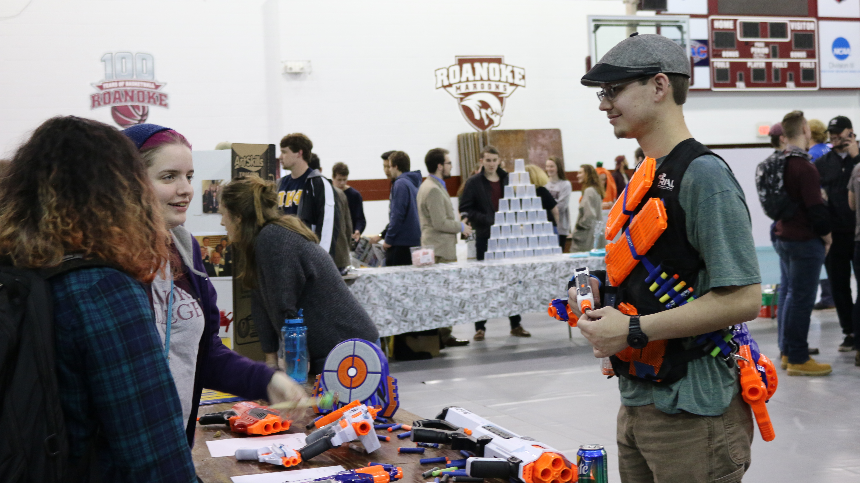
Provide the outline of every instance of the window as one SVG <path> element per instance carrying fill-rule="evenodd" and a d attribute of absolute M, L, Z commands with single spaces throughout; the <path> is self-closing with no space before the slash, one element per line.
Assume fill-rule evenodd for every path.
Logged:
<path fill-rule="evenodd" d="M 715 71 L 715 83 L 726 83 L 730 82 L 730 72 L 728 68 L 716 68 Z"/>
<path fill-rule="evenodd" d="M 814 37 L 814 33 L 808 32 L 799 32 L 795 33 L 794 32 L 793 47 L 796 50 L 810 50 L 814 49 L 815 44 Z"/>
<path fill-rule="evenodd" d="M 713 31 L 714 39 L 714 48 L 721 49 L 736 49 L 736 35 L 734 31 Z"/>
<path fill-rule="evenodd" d="M 760 22 L 740 22 L 741 26 L 741 38 L 760 38 Z"/>

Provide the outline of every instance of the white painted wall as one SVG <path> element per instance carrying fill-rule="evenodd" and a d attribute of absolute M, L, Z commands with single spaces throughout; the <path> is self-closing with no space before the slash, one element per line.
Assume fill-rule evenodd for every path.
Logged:
<path fill-rule="evenodd" d="M 636 141 L 615 139 L 591 89 L 580 86 L 587 49 L 586 15 L 624 15 L 622 0 L 556 0 L 516 1 L 442 0 L 434 2 L 253 0 L 152 0 L 144 6 L 130 2 L 33 0 L 18 15 L 0 19 L 0 157 L 8 157 L 22 140 L 46 118 L 65 113 L 112 122 L 108 108 L 89 110 L 89 96 L 104 73 L 100 58 L 107 52 L 145 52 L 154 55 L 156 80 L 168 83 L 163 90 L 170 95 L 170 109 L 151 108 L 149 121 L 175 128 L 187 136 L 197 150 L 210 150 L 218 142 L 276 143 L 285 133 L 299 131 L 310 134 L 325 169 L 340 160 L 350 164 L 352 179 L 382 178 L 379 153 L 391 149 L 405 150 L 413 157 L 413 168 L 423 167 L 423 154 L 432 147 L 444 147 L 456 154 L 456 134 L 471 131 L 450 94 L 434 88 L 434 69 L 452 64 L 456 55 L 504 55 L 507 63 L 525 68 L 527 85 L 510 96 L 500 129 L 560 128 L 568 166 L 610 160 L 620 153 L 632 157 Z M 755 133 L 758 124 L 778 122 L 788 110 L 803 109 L 809 118 L 827 120 L 840 113 L 860 122 L 860 96 L 854 91 L 791 93 L 691 93 L 685 112 L 693 134 L 703 143 L 762 143 Z M 387 218 L 387 201 L 367 202 L 368 234 L 381 230 Z M 281 60 L 311 60 L 311 75 L 292 77 L 281 74 Z M 577 195 L 570 211 L 575 216 Z"/>

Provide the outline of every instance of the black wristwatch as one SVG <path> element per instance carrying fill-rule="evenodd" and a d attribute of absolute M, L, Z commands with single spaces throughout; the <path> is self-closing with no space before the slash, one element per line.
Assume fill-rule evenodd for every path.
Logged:
<path fill-rule="evenodd" d="M 629 346 L 635 349 L 643 349 L 648 343 L 648 337 L 642 331 L 640 325 L 640 317 L 637 315 L 630 316 L 629 329 L 627 340 Z"/>

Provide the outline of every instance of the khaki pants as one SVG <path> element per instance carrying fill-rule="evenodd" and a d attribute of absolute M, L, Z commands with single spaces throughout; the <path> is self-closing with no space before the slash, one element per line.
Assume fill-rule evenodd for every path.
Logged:
<path fill-rule="evenodd" d="M 679 414 L 667 414 L 655 408 L 654 404 L 637 407 L 627 407 L 622 405 L 617 418 L 617 438 L 621 479 L 625 483 L 650 483 L 707 482 L 730 483 L 740 482 L 751 461 L 751 445 L 754 432 L 751 410 L 738 394 L 723 415 L 714 417 L 700 416 L 684 412 Z"/>

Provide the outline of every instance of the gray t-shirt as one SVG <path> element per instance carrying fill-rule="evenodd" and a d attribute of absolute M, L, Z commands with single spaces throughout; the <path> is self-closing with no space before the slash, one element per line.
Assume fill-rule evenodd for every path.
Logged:
<path fill-rule="evenodd" d="M 205 319 L 200 305 L 192 295 L 178 286 L 174 284 L 169 355 L 169 365 L 180 400 L 183 414 L 183 421 L 187 424 L 191 411 L 198 350 L 205 325 Z M 158 275 L 152 284 L 153 307 L 157 329 L 163 343 L 166 337 L 166 318 L 171 282 Z M 172 274 L 169 263 L 165 273 Z"/>
<path fill-rule="evenodd" d="M 689 165 L 680 185 L 679 201 L 684 211 L 688 239 L 704 260 L 705 268 L 699 272 L 695 293 L 701 293 L 714 287 L 743 286 L 760 283 L 761 279 L 751 228 L 751 222 L 743 191 L 725 164 L 714 156 L 706 155 L 698 158 Z M 673 414 L 683 411 L 704 416 L 715 416 L 723 414 L 738 391 L 737 369 L 726 364 L 722 359 L 705 356 L 689 363 L 686 376 L 673 384 L 661 385 L 621 377 L 619 383 L 622 403 L 627 406 L 640 406 L 652 403 L 663 412 Z M 657 160 L 658 168 L 665 158 Z"/>

